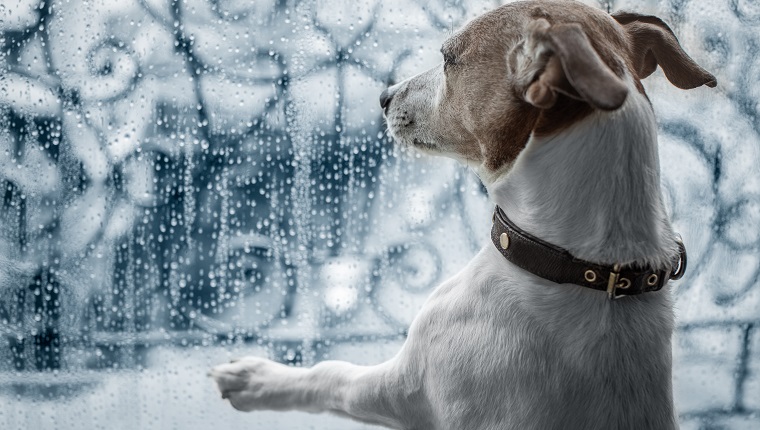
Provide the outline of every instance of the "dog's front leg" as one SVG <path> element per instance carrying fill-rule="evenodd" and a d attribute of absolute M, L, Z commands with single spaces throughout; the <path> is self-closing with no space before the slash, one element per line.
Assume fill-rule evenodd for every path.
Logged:
<path fill-rule="evenodd" d="M 309 412 L 332 412 L 366 422 L 385 425 L 394 428 L 402 428 L 402 419 L 393 406 L 396 402 L 391 392 L 393 385 L 387 377 L 390 366 L 386 364 L 369 367 L 359 366 L 337 361 L 322 362 L 310 369 L 292 367 L 257 357 L 247 357 L 233 362 L 214 367 L 210 373 L 217 383 L 223 398 L 227 398 L 235 409 L 244 411 L 261 410 L 299 410 Z"/>

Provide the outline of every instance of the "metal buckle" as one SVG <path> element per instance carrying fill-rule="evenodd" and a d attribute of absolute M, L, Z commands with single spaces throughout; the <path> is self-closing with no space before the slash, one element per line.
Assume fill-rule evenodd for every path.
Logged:
<path fill-rule="evenodd" d="M 608 296 L 610 300 L 619 298 L 625 295 L 617 295 L 617 289 L 625 290 L 631 287 L 631 281 L 626 278 L 621 278 L 620 275 L 621 266 L 619 263 L 615 263 L 609 277 L 607 290 Z"/>

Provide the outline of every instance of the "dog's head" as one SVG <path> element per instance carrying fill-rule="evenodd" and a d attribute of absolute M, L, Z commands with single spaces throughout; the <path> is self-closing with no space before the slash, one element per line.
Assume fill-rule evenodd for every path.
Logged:
<path fill-rule="evenodd" d="M 682 49 L 671 29 L 660 18 L 629 13 L 608 14 L 575 1 L 544 0 L 509 3 L 473 20 L 443 43 L 441 50 L 443 61 L 436 67 L 388 88 L 380 97 L 391 134 L 401 143 L 425 151 L 457 158 L 487 174 L 494 174 L 507 169 L 526 145 L 531 134 L 546 135 L 557 133 L 596 110 L 611 111 L 623 105 L 631 89 L 644 95 L 640 80 L 650 75 L 659 65 L 672 84 L 684 89 L 716 85 L 715 78 L 695 63 Z"/>

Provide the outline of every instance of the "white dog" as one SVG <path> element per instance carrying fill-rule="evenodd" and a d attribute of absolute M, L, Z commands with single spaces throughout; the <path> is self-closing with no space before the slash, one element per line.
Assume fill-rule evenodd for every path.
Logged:
<path fill-rule="evenodd" d="M 271 409 L 337 413 L 354 419 L 401 429 L 667 429 L 678 427 L 671 392 L 671 344 L 673 313 L 667 281 L 684 273 L 685 253 L 668 220 L 661 195 L 655 116 L 640 81 L 660 66 L 671 83 L 683 89 L 716 85 L 715 78 L 689 59 L 669 27 L 658 18 L 630 13 L 608 14 L 577 2 L 548 0 L 509 3 L 474 20 L 442 44 L 443 64 L 385 90 L 380 99 L 395 140 L 429 153 L 454 157 L 477 170 L 496 206 L 492 240 L 459 274 L 439 286 L 411 325 L 407 341 L 395 359 L 370 368 L 329 360 L 310 369 L 293 368 L 253 356 L 215 367 L 211 373 L 224 397 L 239 410 Z"/>

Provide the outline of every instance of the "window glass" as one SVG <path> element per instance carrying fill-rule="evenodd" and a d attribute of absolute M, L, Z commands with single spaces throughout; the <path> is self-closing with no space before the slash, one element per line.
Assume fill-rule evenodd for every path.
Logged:
<path fill-rule="evenodd" d="M 452 161 L 397 149 L 387 136 L 377 97 L 386 86 L 440 63 L 440 42 L 469 19 L 499 4 L 483 0 L 245 1 L 229 0 L 5 0 L 0 9 L 0 429 L 157 428 L 209 428 L 213 427 L 358 429 L 371 427 L 327 416 L 269 413 L 241 414 L 222 402 L 205 372 L 213 364 L 250 353 L 305 367 L 329 358 L 367 364 L 394 356 L 414 315 L 436 285 L 459 270 L 489 239 L 491 205 L 473 172 Z M 663 187 L 670 213 L 689 250 L 689 272 L 674 284 L 678 328 L 674 340 L 674 388 L 682 425 L 687 428 L 760 427 L 760 174 L 760 4 L 753 0 L 588 1 L 597 7 L 654 14 L 669 22 L 693 58 L 719 78 L 717 90 L 678 91 L 658 71 L 644 83 L 658 115 Z"/>

